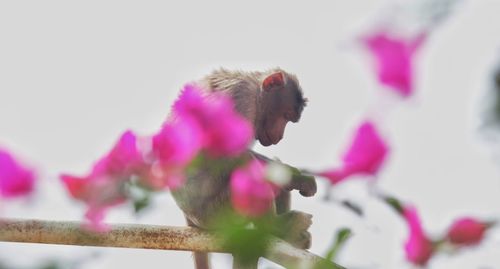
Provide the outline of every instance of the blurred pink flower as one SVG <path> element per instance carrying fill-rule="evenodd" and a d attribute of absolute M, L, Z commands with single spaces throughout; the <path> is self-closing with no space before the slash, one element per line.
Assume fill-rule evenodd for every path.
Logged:
<path fill-rule="evenodd" d="M 124 203 L 126 201 L 126 197 L 122 191 L 122 187 L 121 184 L 109 177 L 103 175 L 101 176 L 97 176 L 77 177 L 63 174 L 60 177 L 62 181 L 72 198 L 79 200 L 85 203 L 88 207 L 85 216 L 87 223 L 84 224 L 84 227 L 93 231 L 99 232 L 103 232 L 107 230 L 107 226 L 102 223 L 107 209 L 114 206 Z"/>
<path fill-rule="evenodd" d="M 15 160 L 13 156 L 7 151 L 0 148 L 0 196 L 8 198 L 12 197 L 16 197 L 26 195 L 32 192 L 35 182 L 35 172 L 27 168 L 22 166 L 22 164 Z"/>
<path fill-rule="evenodd" d="M 137 137 L 130 131 L 126 131 L 120 138 L 113 148 L 102 158 L 95 163 L 91 172 L 86 176 L 80 177 L 64 174 L 60 176 L 61 180 L 71 196 L 87 204 L 88 208 L 87 212 L 85 216 L 89 223 L 85 227 L 93 229 L 95 231 L 104 231 L 105 225 L 101 223 L 107 208 L 126 202 L 126 196 L 123 192 L 123 185 L 132 175 L 142 173 L 147 167 L 137 146 Z"/>
<path fill-rule="evenodd" d="M 189 117 L 202 118 L 212 112 L 208 108 L 209 105 L 206 101 L 207 96 L 204 96 L 204 91 L 199 87 L 194 84 L 186 84 L 183 89 L 178 99 L 173 106 L 173 110 L 178 116 L 183 117 Z"/>
<path fill-rule="evenodd" d="M 179 98 L 174 105 L 174 112 L 181 121 L 188 119 L 194 120 L 199 126 L 203 133 L 203 147 L 212 155 L 216 157 L 227 156 L 235 156 L 240 154 L 247 149 L 253 137 L 253 131 L 249 122 L 243 117 L 235 111 L 233 102 L 231 98 L 221 92 L 212 93 L 206 94 L 202 89 L 195 85 L 186 85 L 183 90 Z"/>
<path fill-rule="evenodd" d="M 86 200 L 89 191 L 86 189 L 88 188 L 90 184 L 89 185 L 90 178 L 86 177 L 77 177 L 70 175 L 65 174 L 61 174 L 60 177 L 61 180 L 66 189 L 69 193 L 72 198 L 82 200 Z"/>
<path fill-rule="evenodd" d="M 162 190 L 167 187 L 173 190 L 183 185 L 185 181 L 185 172 L 186 166 L 182 166 L 166 163 L 155 162 L 151 167 L 148 174 L 144 174 L 141 179 L 145 182 L 142 182 L 149 187 L 154 190 Z"/>
<path fill-rule="evenodd" d="M 155 159 L 154 163 L 149 172 L 144 178 L 151 187 L 155 189 L 162 189 L 166 187 L 175 188 L 179 187 L 184 181 L 184 173 L 183 169 L 187 166 L 198 153 L 201 148 L 203 141 L 203 133 L 198 124 L 191 118 L 180 119 L 166 123 L 158 133 L 152 137 L 152 152 Z"/>
<path fill-rule="evenodd" d="M 107 209 L 125 202 L 126 201 L 126 197 L 122 190 L 122 185 L 114 180 L 110 177 L 100 176 L 76 177 L 68 175 L 61 175 L 60 177 L 63 183 L 72 197 L 85 203 L 88 207 L 85 216 L 87 222 L 82 226 L 96 232 L 103 232 L 107 230 L 107 226 L 102 223 Z"/>
<path fill-rule="evenodd" d="M 384 85 L 386 85 L 404 97 L 408 97 L 413 93 L 414 67 L 413 61 L 415 53 L 425 39 L 425 34 L 420 34 L 412 40 L 406 40 L 401 38 L 397 38 L 384 31 L 380 31 L 362 38 L 362 43 L 369 49 L 376 61 L 376 70 L 379 82 Z"/>
<path fill-rule="evenodd" d="M 231 176 L 231 180 L 230 184 L 231 190 L 231 199 L 234 209 L 239 213 L 246 216 L 257 217 L 268 212 L 271 208 L 275 195 L 275 187 L 265 179 L 264 164 L 257 160 L 252 160 L 244 167 L 234 170 Z"/>
<path fill-rule="evenodd" d="M 207 143 L 206 147 L 208 152 L 217 157 L 228 156 L 236 156 L 247 150 L 250 143 L 253 138 L 253 131 L 251 126 L 247 120 L 234 112 L 221 114 L 214 119 L 207 131 Z M 223 103 L 227 105 L 232 104 L 228 98 Z"/>
<path fill-rule="evenodd" d="M 154 154 L 161 163 L 167 163 L 177 165 L 186 165 L 197 155 L 202 146 L 203 134 L 197 123 L 190 118 L 179 120 L 173 122 L 169 122 L 163 126 L 159 133 L 153 136 L 152 141 L 152 149 Z"/>
<path fill-rule="evenodd" d="M 123 133 L 118 141 L 107 155 L 101 159 L 94 165 L 92 173 L 94 177 L 96 176 L 105 175 L 115 177 L 127 177 L 131 174 L 142 168 L 144 161 L 142 155 L 137 146 L 137 138 L 132 131 L 127 131 Z"/>
<path fill-rule="evenodd" d="M 472 245 L 480 243 L 483 238 L 488 226 L 486 223 L 480 221 L 473 218 L 468 217 L 464 217 L 457 220 L 452 224 L 448 231 L 447 238 L 451 243 L 458 245 Z"/>
<path fill-rule="evenodd" d="M 334 184 L 338 183 L 353 175 L 359 174 L 364 175 L 370 175 L 375 176 L 378 172 L 386 158 L 389 151 L 389 147 L 378 132 L 374 124 L 369 121 L 365 121 L 359 126 L 349 147 L 342 157 L 342 165 L 340 168 L 334 169 L 320 173 L 320 175 L 329 179 L 333 185 Z"/>
<path fill-rule="evenodd" d="M 432 243 L 426 236 L 422 228 L 421 222 L 417 211 L 415 207 L 411 206 L 406 206 L 403 211 L 403 215 L 406 221 L 409 228 L 409 236 L 405 244 L 406 257 L 408 261 L 414 264 L 422 266 L 426 265 L 432 255 L 434 250 Z"/>
<path fill-rule="evenodd" d="M 107 224 L 103 222 L 105 217 L 107 208 L 105 207 L 89 207 L 85 214 L 85 218 L 89 221 L 83 225 L 84 228 L 88 230 L 100 233 L 108 232 L 110 230 L 110 226 Z"/>

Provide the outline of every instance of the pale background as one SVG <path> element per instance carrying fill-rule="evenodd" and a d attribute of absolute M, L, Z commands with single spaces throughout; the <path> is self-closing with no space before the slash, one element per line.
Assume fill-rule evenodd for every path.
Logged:
<path fill-rule="evenodd" d="M 390 160 L 380 176 L 379 187 L 415 204 L 420 210 L 426 229 L 432 234 L 441 233 L 456 216 L 465 215 L 492 218 L 500 216 L 500 176 L 490 151 L 491 145 L 480 141 L 477 131 L 480 99 L 488 86 L 488 75 L 500 55 L 500 2 L 491 0 L 470 0 L 458 5 L 453 15 L 436 30 L 420 54 L 417 94 L 413 99 L 389 110 L 385 108 L 398 103 L 382 98 L 366 54 L 352 40 L 380 18 L 385 5 L 392 1 L 237 1 L 0 1 L 0 144 L 28 160 L 42 171 L 43 179 L 38 191 L 31 201 L 2 205 L 1 214 L 10 217 L 74 220 L 81 218 L 84 207 L 68 199 L 57 178 L 59 172 L 84 173 L 95 159 L 109 149 L 122 131 L 129 128 L 143 135 L 151 134 L 159 128 L 182 85 L 220 66 L 248 70 L 259 70 L 279 66 L 297 74 L 310 102 L 300 123 L 287 128 L 285 138 L 279 145 L 267 148 L 256 146 L 256 150 L 302 168 L 316 169 L 329 167 L 336 163 L 353 127 L 366 115 L 380 115 L 387 111 L 384 128 L 393 149 Z M 355 233 L 337 261 L 350 268 L 407 268 L 402 247 L 406 233 L 406 226 L 390 209 L 371 198 L 363 184 L 354 182 L 340 187 L 333 193 L 337 197 L 351 197 L 365 207 L 367 216 L 362 219 L 333 203 L 323 203 L 323 188 L 315 198 L 296 197 L 294 207 L 314 214 L 312 251 L 323 255 L 336 229 L 345 225 L 351 226 Z M 65 247 L 0 243 L 0 260 L 13 265 L 30 265 L 45 259 L 83 260 L 82 268 L 191 268 L 191 254 L 186 252 Z M 493 233 L 484 245 L 456 257 L 440 256 L 431 261 L 430 268 L 500 268 L 500 235 Z M 165 194 L 155 199 L 155 206 L 135 219 L 129 208 L 113 211 L 107 219 L 111 222 L 136 222 L 184 226 L 182 215 L 169 195 Z M 214 268 L 229 268 L 230 260 L 225 254 L 214 257 Z"/>

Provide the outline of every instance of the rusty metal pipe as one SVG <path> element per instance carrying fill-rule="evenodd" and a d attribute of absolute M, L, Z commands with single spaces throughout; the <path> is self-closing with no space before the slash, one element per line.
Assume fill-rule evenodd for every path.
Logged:
<path fill-rule="evenodd" d="M 0 220 L 0 241 L 13 242 L 70 245 L 128 248 L 175 250 L 211 252 L 230 252 L 219 245 L 216 237 L 210 233 L 194 228 L 151 225 L 127 224 L 113 224 L 110 231 L 105 233 L 92 233 L 81 229 L 81 222 L 61 221 L 27 220 L 10 219 L 8 220 Z M 298 249 L 277 238 L 271 242 L 270 250 L 264 257 L 287 268 L 313 268 L 319 263 L 323 264 L 321 269 L 342 269 L 343 267 L 337 265 L 305 250 Z"/>

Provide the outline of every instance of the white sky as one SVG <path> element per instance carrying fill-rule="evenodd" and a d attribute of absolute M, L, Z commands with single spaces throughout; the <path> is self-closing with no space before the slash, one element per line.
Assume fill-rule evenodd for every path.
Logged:
<path fill-rule="evenodd" d="M 500 178 L 486 145 L 480 143 L 476 129 L 479 97 L 485 92 L 487 75 L 500 56 L 500 0 L 465 0 L 449 19 L 435 31 L 420 53 L 417 94 L 413 99 L 390 110 L 382 99 L 366 55 L 352 44 L 352 38 L 377 19 L 387 1 L 364 0 L 340 1 L 212 1 L 82 1 L 0 1 L 0 144 L 26 158 L 43 171 L 43 183 L 31 203 L 17 203 L 2 207 L 2 214 L 10 217 L 79 220 L 84 208 L 70 202 L 56 179 L 59 172 L 82 173 L 112 145 L 122 131 L 129 128 L 145 135 L 157 131 L 178 91 L 184 83 L 197 79 L 216 67 L 259 70 L 278 66 L 297 74 L 310 102 L 300 122 L 287 128 L 285 138 L 279 145 L 267 148 L 256 146 L 256 150 L 300 167 L 313 169 L 326 168 L 335 163 L 353 127 L 366 115 L 388 110 L 390 116 L 385 119 L 385 130 L 394 151 L 379 180 L 381 188 L 417 205 L 429 233 L 441 233 L 455 216 L 500 217 Z M 322 191 L 314 198 L 296 197 L 294 207 L 314 214 L 312 251 L 323 255 L 337 227 L 351 225 L 356 233 L 340 256 L 339 262 L 350 268 L 411 268 L 405 263 L 402 246 L 406 232 L 404 225 L 388 208 L 369 197 L 362 184 L 352 183 L 340 187 L 333 193 L 339 197 L 352 197 L 365 206 L 368 217 L 361 219 L 342 208 L 321 200 Z M 83 268 L 192 268 L 190 252 L 102 249 L 99 255 L 84 264 Z M 30 264 L 43 257 L 88 258 L 99 249 L 0 243 L 0 260 L 16 264 Z M 439 256 L 431 262 L 430 268 L 500 268 L 500 236 L 496 234 L 482 246 L 456 257 Z M 168 194 L 155 199 L 155 207 L 135 220 L 127 209 L 113 212 L 107 219 L 111 222 L 136 222 L 184 226 L 182 215 Z M 214 268 L 229 268 L 229 260 L 223 254 L 214 257 Z"/>

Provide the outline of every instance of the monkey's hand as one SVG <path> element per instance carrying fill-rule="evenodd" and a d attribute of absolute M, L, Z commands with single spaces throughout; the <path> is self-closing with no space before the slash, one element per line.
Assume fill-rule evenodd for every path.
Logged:
<path fill-rule="evenodd" d="M 310 248 L 311 244 L 311 235 L 308 230 L 312 223 L 312 215 L 302 212 L 293 210 L 277 216 L 279 220 L 283 225 L 281 226 L 280 230 L 276 232 L 276 235 L 281 238 L 290 243 L 296 247 L 304 249 Z"/>
<path fill-rule="evenodd" d="M 286 165 L 290 170 L 292 173 L 292 177 L 291 182 L 284 188 L 289 191 L 294 190 L 298 190 L 301 195 L 307 197 L 313 196 L 316 193 L 317 189 L 316 181 L 314 176 L 307 175 L 305 174 L 300 170 L 294 167 L 287 165 Z"/>
<path fill-rule="evenodd" d="M 286 185 L 283 189 L 289 191 L 294 190 L 298 190 L 302 196 L 308 197 L 312 196 L 316 193 L 317 189 L 316 181 L 314 176 L 304 174 L 303 171 L 299 170 L 299 169 L 281 162 L 279 159 L 273 160 L 263 155 L 253 151 L 249 152 L 257 158 L 262 161 L 267 162 L 265 163 L 277 162 L 287 167 L 292 173 L 292 177 L 290 183 Z"/>

